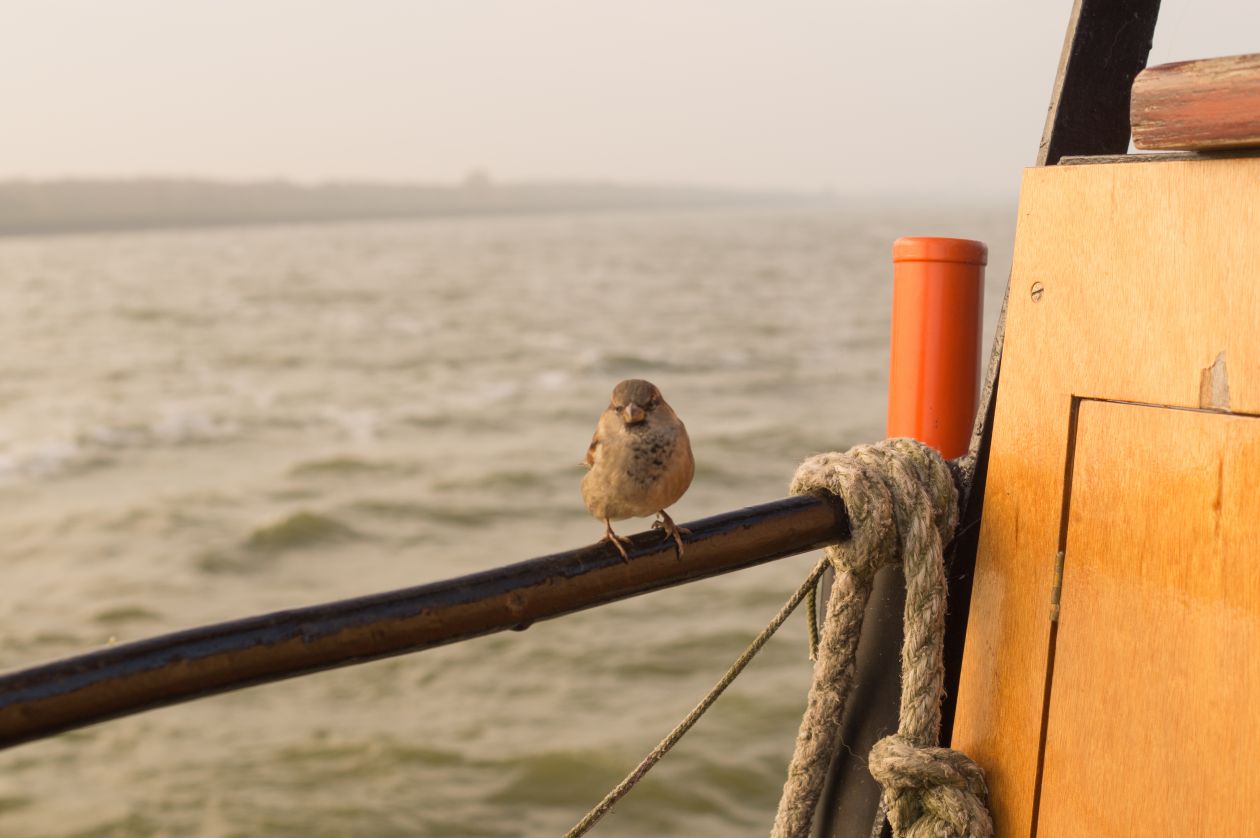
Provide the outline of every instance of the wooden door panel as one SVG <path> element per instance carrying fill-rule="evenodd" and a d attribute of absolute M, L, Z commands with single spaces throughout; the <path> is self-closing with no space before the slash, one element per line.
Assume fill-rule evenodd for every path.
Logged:
<path fill-rule="evenodd" d="M 1054 651 L 1037 832 L 1041 838 L 1086 835 L 1240 835 L 1260 824 L 1239 816 L 1260 801 L 1260 706 L 1260 418 L 1087 401 L 1079 406 L 1071 479 L 1060 617 Z"/>

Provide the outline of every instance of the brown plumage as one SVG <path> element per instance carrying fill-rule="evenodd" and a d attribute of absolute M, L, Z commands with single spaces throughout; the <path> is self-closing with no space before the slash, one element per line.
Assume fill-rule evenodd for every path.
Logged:
<path fill-rule="evenodd" d="M 625 559 L 629 560 L 623 542 L 629 541 L 613 532 L 610 522 L 634 517 L 660 516 L 661 520 L 654 524 L 675 540 L 680 558 L 683 552 L 682 534 L 689 532 L 677 526 L 665 511 L 685 493 L 694 476 L 694 460 L 685 426 L 652 383 L 632 378 L 615 386 L 609 405 L 601 415 L 584 463 L 590 470 L 581 483 L 583 499 L 591 514 L 606 523 L 605 540 L 611 541 Z"/>

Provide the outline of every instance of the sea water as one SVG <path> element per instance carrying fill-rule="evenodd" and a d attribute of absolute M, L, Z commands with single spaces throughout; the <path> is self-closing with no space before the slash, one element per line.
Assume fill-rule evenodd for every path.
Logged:
<path fill-rule="evenodd" d="M 580 503 L 581 458 L 614 383 L 630 376 L 653 380 L 689 427 L 698 469 L 692 488 L 671 512 L 680 522 L 784 496 L 796 463 L 809 454 L 882 438 L 891 292 L 890 244 L 899 235 L 957 235 L 989 241 L 988 335 L 1006 282 L 1014 215 L 1008 208 L 943 210 L 816 207 L 629 212 L 0 239 L 0 669 L 10 670 L 191 626 L 433 581 L 592 542 L 603 532 Z M 785 600 L 817 557 L 801 556 L 483 639 L 227 694 L 111 722 L 0 752 L 0 834 L 7 836 L 527 836 L 563 833 L 688 711 Z M 765 835 L 772 821 L 810 677 L 801 616 L 794 618 L 677 749 L 597 827 L 600 835 Z"/>

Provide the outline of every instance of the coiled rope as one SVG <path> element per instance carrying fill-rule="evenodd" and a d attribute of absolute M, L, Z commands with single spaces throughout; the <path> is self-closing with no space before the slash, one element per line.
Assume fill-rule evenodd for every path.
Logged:
<path fill-rule="evenodd" d="M 688 716 L 619 784 L 565 836 L 582 836 L 664 756 L 737 676 L 802 600 L 811 594 L 829 563 L 836 571 L 817 654 L 812 685 L 773 830 L 773 838 L 807 838 L 832 755 L 838 745 L 841 716 L 855 677 L 855 648 L 876 571 L 901 559 L 905 571 L 907 592 L 902 667 L 901 717 L 898 733 L 877 742 L 868 758 L 872 774 L 883 787 L 882 804 L 897 838 L 990 838 L 993 824 L 983 803 L 987 793 L 982 770 L 959 752 L 932 746 L 938 740 L 944 675 L 942 658 L 945 602 L 943 547 L 957 524 L 957 494 L 949 468 L 935 451 L 911 439 L 896 439 L 813 457 L 801 464 L 791 485 L 792 494 L 831 493 L 846 501 L 853 536 L 848 543 L 832 547 L 782 609 Z"/>

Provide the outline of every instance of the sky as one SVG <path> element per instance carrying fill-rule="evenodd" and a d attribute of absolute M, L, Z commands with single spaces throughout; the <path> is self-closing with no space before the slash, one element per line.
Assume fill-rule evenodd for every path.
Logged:
<path fill-rule="evenodd" d="M 0 178 L 191 176 L 237 179 L 285 178 L 308 182 L 353 179 L 451 183 L 478 169 L 499 180 L 573 179 L 987 198 L 1015 197 L 1020 169 L 1034 161 L 1071 2 L 1062 0 L 391 0 L 0 0 Z M 1260 3 L 1255 0 L 1165 0 L 1150 63 L 1260 51 Z"/>

